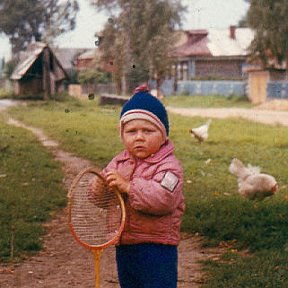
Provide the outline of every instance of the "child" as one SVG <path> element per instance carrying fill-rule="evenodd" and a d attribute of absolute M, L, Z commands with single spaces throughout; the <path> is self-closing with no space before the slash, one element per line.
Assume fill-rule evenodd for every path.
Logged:
<path fill-rule="evenodd" d="M 184 212 L 184 198 L 182 193 L 183 179 L 183 172 L 180 164 L 173 154 L 174 146 L 168 138 L 169 132 L 169 125 L 167 113 L 161 102 L 142 88 L 137 90 L 133 97 L 125 104 L 121 112 L 119 125 L 120 133 L 125 150 L 116 156 L 102 172 L 111 188 L 116 188 L 121 192 L 125 203 L 127 216 L 124 229 L 116 247 L 116 257 L 119 281 L 122 288 L 161 288 L 177 288 L 177 246 L 180 240 L 180 231 L 181 217 Z"/>

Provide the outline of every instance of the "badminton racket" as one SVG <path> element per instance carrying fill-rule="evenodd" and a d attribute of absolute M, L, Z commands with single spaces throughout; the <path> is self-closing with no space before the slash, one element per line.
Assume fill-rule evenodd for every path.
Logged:
<path fill-rule="evenodd" d="M 108 187 L 105 179 L 96 168 L 86 168 L 77 175 L 71 185 L 68 195 L 68 218 L 69 227 L 76 241 L 81 245 L 91 250 L 94 254 L 95 274 L 95 287 L 100 288 L 100 256 L 104 249 L 113 244 L 117 243 L 124 227 L 125 217 L 125 208 L 123 199 L 118 191 L 112 191 Z"/>

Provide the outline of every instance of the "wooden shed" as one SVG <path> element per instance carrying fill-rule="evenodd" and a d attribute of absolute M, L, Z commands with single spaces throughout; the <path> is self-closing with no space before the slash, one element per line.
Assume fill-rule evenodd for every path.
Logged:
<path fill-rule="evenodd" d="M 19 62 L 15 68 L 11 76 L 11 80 L 13 81 L 13 88 L 16 95 L 43 95 L 44 99 L 47 99 L 48 97 L 64 90 L 64 80 L 68 79 L 68 75 L 52 50 L 47 44 L 40 42 L 36 42 L 29 45 L 26 51 L 23 53 Z"/>

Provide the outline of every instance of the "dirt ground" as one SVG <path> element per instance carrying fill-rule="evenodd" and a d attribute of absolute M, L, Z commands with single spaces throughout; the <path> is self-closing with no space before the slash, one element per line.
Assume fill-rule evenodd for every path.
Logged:
<path fill-rule="evenodd" d="M 196 116 L 216 118 L 241 118 L 249 120 L 266 124 L 277 125 L 281 125 L 288 126 L 288 100 L 271 100 L 259 105 L 255 108 L 251 109 L 241 108 L 179 108 L 169 107 L 166 109 L 170 112 L 180 114 L 184 116 Z"/>
<path fill-rule="evenodd" d="M 67 208 L 57 214 L 52 221 L 45 225 L 47 233 L 44 238 L 44 249 L 36 255 L 17 265 L 13 266 L 0 266 L 0 288 L 13 288 L 17 287 L 26 288 L 36 288 L 40 287 L 51 288 L 66 288 L 75 287 L 82 288 L 95 287 L 95 280 L 93 256 L 91 252 L 76 243 L 71 234 L 67 222 Z M 212 259 L 216 260 L 228 249 L 224 247 L 208 248 L 202 248 L 202 238 L 197 235 L 181 235 L 183 236 L 179 246 L 179 275 L 178 288 L 194 288 L 201 287 L 205 277 L 201 264 L 202 260 Z M 217 117 L 242 117 L 265 123 L 288 125 L 288 112 L 274 110 L 282 110 L 283 105 L 281 104 L 279 109 L 265 106 L 258 109 L 209 109 L 181 109 L 169 108 L 170 111 L 190 116 Z M 67 192 L 72 180 L 79 171 L 84 168 L 92 165 L 89 161 L 77 157 L 62 150 L 56 142 L 47 138 L 43 132 L 39 129 L 26 126 L 20 122 L 10 119 L 9 123 L 32 131 L 62 165 L 65 177 L 64 181 Z M 112 247 L 104 251 L 101 257 L 100 272 L 101 287 L 106 288 L 110 288 L 119 287 L 114 256 L 114 248 Z"/>
<path fill-rule="evenodd" d="M 64 288 L 77 287 L 82 288 L 95 287 L 94 259 L 92 253 L 88 250 L 78 245 L 72 236 L 68 227 L 67 220 L 67 208 L 57 214 L 51 222 L 45 225 L 47 232 L 44 238 L 44 250 L 29 259 L 15 266 L 0 266 L 0 288 L 13 288 L 17 287 L 26 288 L 42 287 L 49 288 Z M 218 259 L 225 249 L 220 247 L 205 249 L 201 248 L 202 238 L 196 235 L 183 235 L 179 248 L 179 272 L 178 287 L 183 288 L 200 287 L 205 276 L 202 270 L 200 261 L 210 259 Z M 46 137 L 40 129 L 28 126 L 14 119 L 9 119 L 8 123 L 32 131 L 62 165 L 65 177 L 64 181 L 66 189 L 68 190 L 74 177 L 82 169 L 93 165 L 89 161 L 75 156 L 62 150 L 56 142 Z M 119 287 L 114 256 L 114 246 L 105 250 L 101 256 L 100 269 L 100 275 L 101 287 L 108 288 Z"/>

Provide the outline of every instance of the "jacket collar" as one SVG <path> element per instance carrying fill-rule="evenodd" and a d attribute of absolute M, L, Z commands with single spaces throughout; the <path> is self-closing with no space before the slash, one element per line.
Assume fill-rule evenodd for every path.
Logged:
<path fill-rule="evenodd" d="M 169 140 L 168 140 L 161 146 L 160 150 L 148 157 L 144 159 L 141 159 L 141 161 L 149 163 L 156 163 L 160 161 L 166 157 L 174 151 L 174 147 L 173 143 Z M 117 158 L 118 158 L 117 161 L 120 162 L 125 161 L 131 159 L 136 159 L 126 150 L 125 150 L 119 154 Z"/>

